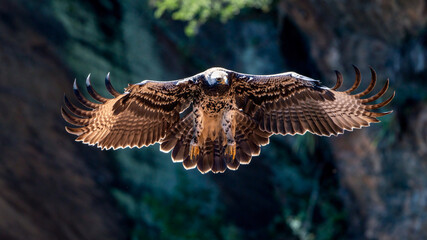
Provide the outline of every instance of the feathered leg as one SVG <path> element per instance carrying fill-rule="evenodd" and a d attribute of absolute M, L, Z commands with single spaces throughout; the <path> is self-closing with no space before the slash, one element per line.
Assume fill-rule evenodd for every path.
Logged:
<path fill-rule="evenodd" d="M 199 138 L 202 132 L 203 128 L 203 113 L 199 107 L 198 106 L 194 106 L 194 111 L 193 109 L 194 116 L 193 120 L 194 119 L 193 123 L 194 129 L 193 137 L 190 143 L 190 158 L 191 160 L 196 159 L 200 152 L 199 142 Z"/>
<path fill-rule="evenodd" d="M 226 136 L 227 144 L 225 151 L 225 154 L 231 157 L 231 161 L 234 161 L 236 154 L 236 143 L 234 138 L 235 132 L 235 130 L 234 111 L 228 111 L 223 115 L 222 122 L 222 127 Z"/>

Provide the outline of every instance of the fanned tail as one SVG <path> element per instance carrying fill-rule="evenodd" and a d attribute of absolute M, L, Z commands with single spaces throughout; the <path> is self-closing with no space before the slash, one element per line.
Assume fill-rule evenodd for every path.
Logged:
<path fill-rule="evenodd" d="M 236 127 L 235 131 L 236 155 L 234 159 L 230 156 L 225 154 L 226 144 L 225 134 L 217 134 L 216 139 L 207 138 L 204 142 L 199 144 L 199 154 L 191 160 L 190 153 L 190 144 L 194 133 L 193 127 L 194 115 L 191 113 L 186 116 L 174 127 L 171 130 L 162 141 L 160 149 L 165 152 L 172 151 L 171 155 L 174 162 L 182 162 L 185 169 L 192 169 L 197 167 L 201 173 L 206 173 L 210 171 L 214 173 L 223 173 L 227 168 L 231 170 L 237 170 L 241 164 L 245 165 L 250 163 L 252 156 L 258 156 L 260 153 L 260 147 L 269 143 L 269 138 L 271 134 L 260 129 L 253 119 L 244 113 L 239 111 L 235 111 L 235 120 Z"/>
<path fill-rule="evenodd" d="M 172 129 L 162 141 L 161 146 L 161 150 L 165 152 L 172 151 L 172 160 L 175 162 L 182 162 L 185 169 L 192 169 L 197 167 L 201 173 L 206 173 L 210 171 L 214 173 L 223 173 L 227 168 L 231 170 L 237 170 L 241 164 L 249 164 L 251 160 L 252 156 L 256 156 L 260 154 L 260 146 L 268 144 L 270 133 L 260 130 L 257 125 L 250 117 L 243 113 L 236 111 L 235 117 L 236 121 L 235 139 L 236 143 L 236 155 L 234 159 L 225 153 L 226 145 L 225 134 L 218 134 L 215 139 L 207 138 L 199 147 L 199 154 L 191 160 L 190 153 L 190 143 L 193 136 L 193 113 L 189 114 Z"/>

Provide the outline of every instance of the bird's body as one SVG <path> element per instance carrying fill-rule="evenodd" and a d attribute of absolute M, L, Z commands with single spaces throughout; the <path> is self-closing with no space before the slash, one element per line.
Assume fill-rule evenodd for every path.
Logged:
<path fill-rule="evenodd" d="M 159 142 L 162 151 L 172 151 L 172 161 L 182 162 L 187 169 L 197 167 L 203 174 L 209 171 L 224 172 L 226 168 L 235 170 L 242 164 L 248 164 L 252 157 L 260 154 L 260 146 L 268 144 L 271 134 L 303 134 L 308 131 L 318 135 L 328 136 L 341 134 L 346 130 L 368 126 L 372 122 L 379 122 L 376 118 L 390 113 L 376 113 L 368 110 L 382 107 L 391 101 L 394 95 L 382 103 L 371 105 L 366 105 L 382 96 L 388 88 L 388 83 L 374 96 L 364 99 L 359 99 L 373 90 L 377 76 L 371 68 L 372 81 L 366 90 L 356 95 L 348 94 L 357 88 L 360 82 L 360 71 L 356 68 L 356 81 L 352 88 L 344 92 L 336 91 L 342 82 L 342 76 L 337 72 L 337 85 L 332 89 L 321 86 L 318 81 L 292 72 L 273 75 L 248 75 L 221 68 L 212 68 L 183 80 L 165 82 L 153 81 L 145 81 L 129 86 L 122 95 L 112 88 L 108 74 L 106 80 L 107 89 L 116 97 L 112 99 L 104 98 L 94 91 L 88 78 L 87 85 L 90 95 L 101 104 L 91 102 L 81 95 L 75 82 L 74 89 L 78 100 L 93 111 L 78 108 L 65 99 L 66 106 L 74 115 L 62 109 L 63 118 L 72 124 L 82 127 L 76 128 L 65 127 L 67 131 L 78 136 L 76 140 L 105 149 L 127 147 L 140 147 Z"/>

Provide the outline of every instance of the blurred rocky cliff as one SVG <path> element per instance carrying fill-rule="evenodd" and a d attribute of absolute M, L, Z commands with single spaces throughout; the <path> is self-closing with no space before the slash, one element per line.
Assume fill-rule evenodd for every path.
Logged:
<path fill-rule="evenodd" d="M 422 239 L 427 237 L 427 187 L 427 109 L 427 65 L 427 2 L 416 1 L 323 1 L 315 5 L 310 1 L 281 1 L 279 11 L 290 19 L 304 35 L 309 47 L 309 54 L 320 70 L 323 76 L 330 76 L 332 69 L 346 69 L 347 79 L 351 79 L 350 63 L 362 67 L 367 75 L 367 65 L 375 67 L 383 83 L 386 77 L 390 77 L 392 88 L 396 91 L 397 96 L 392 106 L 394 114 L 383 123 L 365 131 L 358 131 L 331 139 L 334 160 L 337 167 L 340 184 L 345 191 L 346 207 L 350 212 L 349 233 L 357 238 L 380 239 Z"/>
<path fill-rule="evenodd" d="M 246 9 L 225 24 L 213 19 L 202 26 L 194 37 L 189 38 L 184 33 L 185 23 L 174 21 L 166 14 L 157 20 L 148 1 L 84 0 L 19 1 L 1 0 L 0 5 L 0 144 L 0 239 L 306 239 L 427 239 L 427 4 L 424 0 L 396 1 L 285 0 L 277 1 L 268 12 Z M 64 92 L 71 97 L 71 83 L 76 77 L 81 87 L 88 72 L 92 74 L 92 82 L 97 90 L 107 96 L 103 82 L 106 73 L 111 72 L 113 85 L 118 89 L 145 79 L 175 79 L 194 74 L 212 66 L 220 66 L 242 72 L 262 74 L 293 71 L 319 79 L 327 86 L 333 86 L 335 79 L 333 70 L 340 70 L 344 76 L 344 89 L 353 83 L 352 63 L 361 68 L 363 79 L 361 89 L 366 86 L 370 77 L 368 67 L 373 66 L 379 75 L 378 85 L 382 85 L 388 76 L 397 95 L 390 107 L 395 112 L 369 128 L 330 138 L 321 138 L 313 136 L 275 137 L 250 164 L 220 175 L 202 175 L 195 171 L 185 171 L 180 164 L 172 164 L 169 154 L 159 153 L 157 145 L 143 150 L 132 149 L 105 152 L 76 142 L 63 129 L 64 123 L 59 112 Z"/>
<path fill-rule="evenodd" d="M 0 133 L 0 239 L 125 239 L 127 235 L 125 217 L 118 210 L 108 190 L 114 180 L 109 167 L 110 163 L 105 153 L 96 152 L 68 141 L 61 118 L 58 114 L 64 92 L 70 93 L 70 79 L 74 78 L 67 64 L 60 55 L 59 48 L 68 38 L 64 29 L 58 22 L 39 8 L 37 12 L 32 10 L 35 6 L 22 5 L 14 1 L 0 1 L 0 96 L 1 108 Z"/>

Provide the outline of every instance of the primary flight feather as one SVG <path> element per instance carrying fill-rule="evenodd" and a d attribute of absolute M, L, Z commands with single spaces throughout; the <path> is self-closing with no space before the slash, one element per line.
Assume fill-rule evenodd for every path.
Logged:
<path fill-rule="evenodd" d="M 65 96 L 65 108 L 60 108 L 64 120 L 78 127 L 66 127 L 67 132 L 78 136 L 76 140 L 91 145 L 95 145 L 103 149 L 147 146 L 156 143 L 160 143 L 160 149 L 165 152 L 172 151 L 172 161 L 182 162 L 186 169 L 198 168 L 200 172 L 224 172 L 227 168 L 235 170 L 242 164 L 248 164 L 253 156 L 259 155 L 260 147 L 269 143 L 269 137 L 273 134 L 304 134 L 308 132 L 323 136 L 337 135 L 347 131 L 367 126 L 374 122 L 380 122 L 377 118 L 392 112 L 379 113 L 370 111 L 387 105 L 394 98 L 394 93 L 386 100 L 380 103 L 368 105 L 382 96 L 388 90 L 389 80 L 378 93 L 368 98 L 361 98 L 373 91 L 376 81 L 376 72 L 371 68 L 371 81 L 367 89 L 357 94 L 351 95 L 358 87 L 361 81 L 360 71 L 355 67 L 356 77 L 355 82 L 351 88 L 345 91 L 337 91 L 342 83 L 342 75 L 337 71 L 337 84 L 332 88 L 322 87 L 318 81 L 293 72 L 289 72 L 273 75 L 254 75 L 244 74 L 221 68 L 212 68 L 188 78 L 174 81 L 145 81 L 131 85 L 121 94 L 111 86 L 109 73 L 105 80 L 107 89 L 115 98 L 109 99 L 101 96 L 92 88 L 89 75 L 86 84 L 89 94 L 100 103 L 94 103 L 83 96 L 74 81 L 74 92 L 79 102 L 90 110 L 85 110 L 73 105 Z"/>

